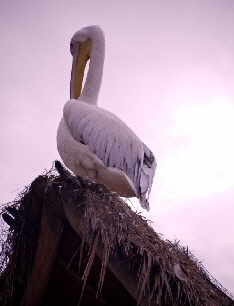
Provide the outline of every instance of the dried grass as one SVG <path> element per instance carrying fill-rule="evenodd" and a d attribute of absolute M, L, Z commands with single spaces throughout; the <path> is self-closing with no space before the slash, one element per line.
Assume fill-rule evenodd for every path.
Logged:
<path fill-rule="evenodd" d="M 157 305 L 189 305 L 203 305 L 216 306 L 233 305 L 233 298 L 205 269 L 196 259 L 188 249 L 180 246 L 178 242 L 163 240 L 153 229 L 143 217 L 133 211 L 117 194 L 101 184 L 93 184 L 81 178 L 76 179 L 61 167 L 60 176 L 55 175 L 53 170 L 41 176 L 47 183 L 48 188 L 52 186 L 59 196 L 61 188 L 82 207 L 84 213 L 83 225 L 86 229 L 84 238 L 89 241 L 90 249 L 89 256 L 83 277 L 85 283 L 91 269 L 98 239 L 103 242 L 102 267 L 97 291 L 101 291 L 110 254 L 115 254 L 117 249 L 121 251 L 130 264 L 138 266 L 138 293 L 139 299 L 147 292 L 150 298 L 155 301 Z M 34 253 L 33 245 L 38 236 L 37 228 L 29 235 L 23 234 L 29 230 L 27 223 L 40 224 L 40 210 L 42 206 L 42 200 L 33 189 L 29 186 L 12 205 L 8 205 L 3 209 L 2 214 L 6 213 L 11 214 L 11 208 L 17 212 L 12 214 L 16 223 L 9 230 L 7 240 L 2 244 L 1 265 L 7 266 L 1 273 L 1 284 L 3 284 L 1 292 L 2 299 L 5 303 L 9 302 L 14 289 L 13 285 L 16 280 L 20 278 L 26 282 L 31 270 Z"/>

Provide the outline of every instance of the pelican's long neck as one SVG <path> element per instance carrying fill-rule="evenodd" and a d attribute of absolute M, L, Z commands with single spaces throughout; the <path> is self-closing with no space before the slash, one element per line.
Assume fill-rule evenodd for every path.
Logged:
<path fill-rule="evenodd" d="M 90 58 L 89 68 L 84 86 L 80 96 L 78 100 L 81 100 L 87 103 L 91 104 L 96 105 L 98 100 L 98 95 L 99 93 L 102 80 L 105 51 L 105 44 L 103 32 L 102 34 L 97 37 L 92 38 L 92 44 Z"/>

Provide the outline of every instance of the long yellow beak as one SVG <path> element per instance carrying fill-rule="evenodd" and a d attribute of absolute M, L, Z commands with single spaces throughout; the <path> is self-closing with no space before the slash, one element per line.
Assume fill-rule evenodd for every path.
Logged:
<path fill-rule="evenodd" d="M 77 44 L 76 50 L 73 56 L 73 61 L 71 74 L 70 91 L 70 98 L 73 99 L 78 99 L 81 93 L 82 89 L 82 85 L 84 74 L 85 68 L 88 61 L 90 59 L 91 45 L 92 44 L 90 39 L 89 39 L 84 42 L 78 42 Z"/>

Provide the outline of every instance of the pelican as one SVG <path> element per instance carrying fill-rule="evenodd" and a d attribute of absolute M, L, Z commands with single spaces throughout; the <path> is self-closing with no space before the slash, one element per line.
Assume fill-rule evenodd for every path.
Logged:
<path fill-rule="evenodd" d="M 103 68 L 105 52 L 105 41 L 103 32 L 99 26 L 89 26 L 83 28 L 75 33 L 71 39 L 70 48 L 73 59 L 71 75 L 70 90 L 70 100 L 66 102 L 63 111 L 63 116 L 58 127 L 57 138 L 57 147 L 60 155 L 65 165 L 75 174 L 83 177 L 93 182 L 102 183 L 108 186 L 115 191 L 121 196 L 126 197 L 138 197 L 141 205 L 144 209 L 149 210 L 149 204 L 148 200 L 156 168 L 156 161 L 152 152 L 124 122 L 115 115 L 97 105 L 98 96 L 102 80 Z M 82 84 L 84 76 L 85 66 L 90 59 L 88 72 L 83 89 Z"/>

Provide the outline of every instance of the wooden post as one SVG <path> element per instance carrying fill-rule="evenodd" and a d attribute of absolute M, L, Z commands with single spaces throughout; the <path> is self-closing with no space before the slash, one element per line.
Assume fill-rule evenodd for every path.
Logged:
<path fill-rule="evenodd" d="M 44 298 L 49 281 L 52 269 L 54 265 L 59 246 L 60 240 L 61 235 L 63 230 L 63 222 L 61 218 L 44 202 L 41 221 L 41 228 L 38 243 L 31 274 L 29 278 L 25 292 L 21 302 L 20 306 L 39 306 Z"/>

